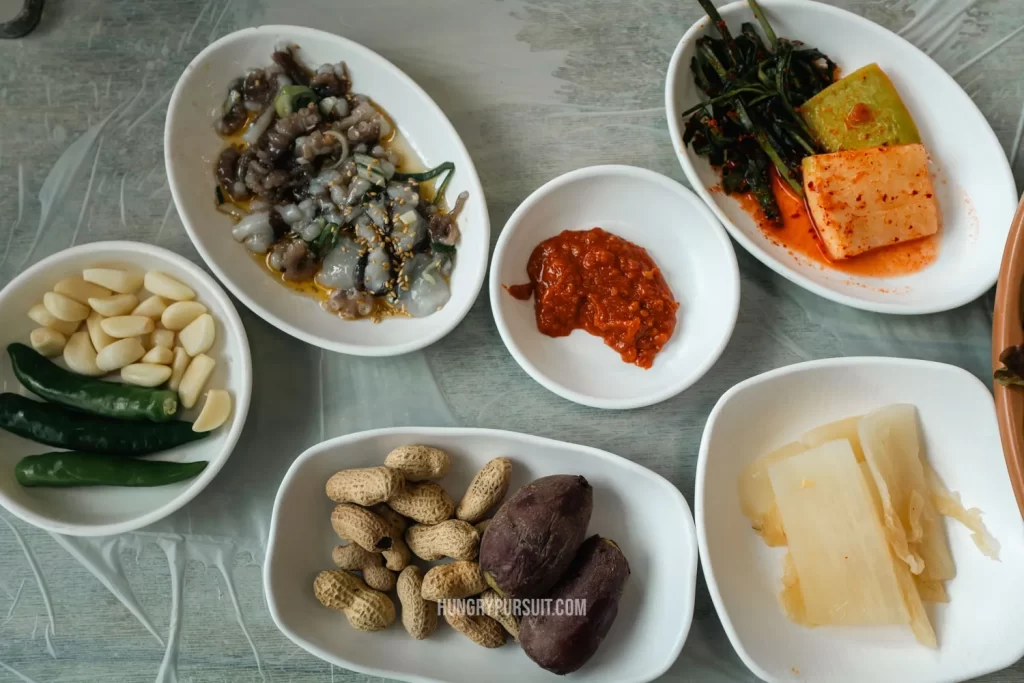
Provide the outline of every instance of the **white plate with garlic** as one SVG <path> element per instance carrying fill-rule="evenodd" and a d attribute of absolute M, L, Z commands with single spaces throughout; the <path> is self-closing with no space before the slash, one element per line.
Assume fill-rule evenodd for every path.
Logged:
<path fill-rule="evenodd" d="M 208 437 L 145 458 L 178 462 L 209 461 L 208 466 L 194 479 L 159 487 L 24 488 L 15 480 L 14 465 L 21 457 L 56 450 L 0 430 L 0 504 L 25 521 L 57 533 L 87 536 L 116 534 L 146 526 L 181 508 L 207 486 L 229 457 L 244 425 L 251 395 L 252 373 L 248 339 L 234 306 L 219 285 L 195 264 L 165 249 L 136 242 L 102 242 L 75 247 L 50 256 L 22 273 L 0 292 L 0 319 L 4 320 L 3 346 L 21 341 L 73 373 L 105 380 L 176 391 L 180 407 L 177 418 L 193 423 L 194 431 L 211 431 Z M 0 388 L 36 399 L 16 380 L 6 351 L 0 360 Z"/>

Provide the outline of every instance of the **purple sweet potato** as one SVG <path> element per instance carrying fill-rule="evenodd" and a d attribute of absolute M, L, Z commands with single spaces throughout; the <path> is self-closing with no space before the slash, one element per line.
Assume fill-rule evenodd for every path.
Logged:
<path fill-rule="evenodd" d="M 522 488 L 500 508 L 492 520 L 481 542 L 479 560 L 487 583 L 503 597 L 522 599 L 539 597 L 551 589 L 570 565 L 585 537 L 593 506 L 592 488 L 584 477 L 576 475 L 554 475 L 538 479 Z"/>
<path fill-rule="evenodd" d="M 520 626 L 520 642 L 525 653 L 544 669 L 562 675 L 576 671 L 594 655 L 610 629 L 617 615 L 619 601 L 630 573 L 628 562 L 616 544 L 595 534 L 585 541 L 569 569 L 557 585 L 544 597 L 553 600 L 552 606 L 562 605 L 561 614 L 556 609 L 540 614 L 530 613 L 523 617 Z M 579 605 L 581 601 L 586 613 L 570 614 L 567 605 Z"/>

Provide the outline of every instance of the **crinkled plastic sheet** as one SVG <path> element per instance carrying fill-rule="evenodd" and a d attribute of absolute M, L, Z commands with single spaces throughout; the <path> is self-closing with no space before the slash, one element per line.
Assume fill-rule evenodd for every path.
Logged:
<path fill-rule="evenodd" d="M 198 259 L 175 214 L 162 168 L 162 114 L 180 69 L 209 41 L 245 25 L 284 22 L 319 26 L 362 41 L 397 62 L 437 98 L 469 145 L 489 196 L 494 236 L 516 204 L 535 187 L 556 174 L 591 163 L 637 163 L 682 179 L 666 140 L 661 99 L 664 65 L 681 32 L 701 14 L 693 1 L 622 5 L 578 0 L 409 4 L 219 0 L 173 3 L 119 1 L 106 3 L 52 3 L 35 37 L 0 45 L 0 181 L 0 279 L 4 283 L 28 264 L 71 244 L 111 237 L 152 241 Z M 992 295 L 954 312 L 919 318 L 886 317 L 843 308 L 798 289 L 738 250 L 743 278 L 743 302 L 735 336 L 711 375 L 682 397 L 645 411 L 606 413 L 579 408 L 545 393 L 513 364 L 493 329 L 485 293 L 461 328 L 427 351 L 392 359 L 361 359 L 319 351 L 282 335 L 239 306 L 250 337 L 256 380 L 247 427 L 230 461 L 205 492 L 176 514 L 140 532 L 93 540 L 51 535 L 66 554 L 53 554 L 44 535 L 0 512 L 0 680 L 32 681 L 37 669 L 73 679 L 77 664 L 90 656 L 75 647 L 81 630 L 103 629 L 81 612 L 80 588 L 39 557 L 77 561 L 137 621 L 132 648 L 150 636 L 164 653 L 158 667 L 134 660 L 88 669 L 135 680 L 177 681 L 194 563 L 220 575 L 237 630 L 256 663 L 228 677 L 292 678 L 294 653 L 269 663 L 265 650 L 267 614 L 245 616 L 244 602 L 261 589 L 248 570 L 245 586 L 236 585 L 235 572 L 262 563 L 274 494 L 287 467 L 303 449 L 325 438 L 379 426 L 466 424 L 517 429 L 595 445 L 621 453 L 665 475 L 690 496 L 697 443 L 706 414 L 718 396 L 734 382 L 779 365 L 826 356 L 870 354 L 921 357 L 959 364 L 980 376 L 987 374 Z M 989 116 L 1015 167 L 1024 129 L 1024 95 L 1016 85 L 1024 51 L 1019 0 L 845 0 L 839 3 L 897 30 L 953 73 Z M 684 653 L 668 678 L 711 681 L 748 678 L 717 624 L 701 577 L 696 620 Z M 142 578 L 125 570 L 125 557 L 162 552 L 167 571 L 150 570 Z M 306 663 L 297 671 L 304 681 L 355 675 Z M 153 599 L 169 601 L 165 619 L 151 617 Z M 18 618 L 29 607 L 36 612 L 30 636 Z M 215 642 L 194 656 L 205 662 L 219 651 Z M 65 665 L 39 667 L 49 656 Z M 208 680 L 200 666 L 188 678 Z M 46 108 L 20 106 L 29 97 Z"/>

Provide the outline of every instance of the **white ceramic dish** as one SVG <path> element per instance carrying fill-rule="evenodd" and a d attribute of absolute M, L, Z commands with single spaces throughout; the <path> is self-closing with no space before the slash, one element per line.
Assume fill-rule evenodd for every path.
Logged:
<path fill-rule="evenodd" d="M 349 626 L 343 614 L 324 608 L 313 595 L 312 586 L 317 572 L 331 568 L 331 550 L 339 541 L 328 522 L 334 505 L 324 494 L 325 481 L 339 469 L 379 465 L 390 450 L 403 444 L 424 443 L 443 448 L 452 455 L 452 471 L 440 482 L 457 500 L 476 471 L 489 459 L 503 455 L 514 461 L 511 493 L 537 477 L 562 473 L 583 474 L 594 487 L 594 509 L 588 533 L 600 533 L 619 543 L 632 569 L 614 625 L 594 658 L 572 676 L 572 680 L 635 683 L 656 679 L 675 661 L 687 636 L 693 612 L 697 555 L 696 540 L 689 508 L 679 491 L 660 476 L 623 458 L 591 448 L 516 433 L 482 429 L 394 428 L 352 434 L 321 443 L 298 457 L 285 476 L 275 500 L 264 575 L 267 603 L 276 624 L 290 639 L 313 654 L 338 666 L 366 674 L 421 683 L 444 681 L 455 683 L 549 681 L 564 680 L 539 668 L 511 641 L 500 649 L 484 650 L 442 622 L 434 635 L 424 641 L 413 640 L 398 622 L 380 633 L 359 633 Z"/>
<path fill-rule="evenodd" d="M 185 69 L 170 99 L 165 130 L 165 162 L 173 198 L 188 234 L 210 268 L 245 305 L 277 328 L 310 344 L 338 352 L 366 356 L 396 355 L 420 349 L 440 339 L 461 321 L 477 297 L 486 272 L 489 244 L 489 221 L 484 194 L 473 163 L 458 134 L 438 106 L 414 81 L 385 59 L 355 42 L 316 29 L 288 26 L 267 26 L 245 29 L 225 36 L 204 49 Z M 280 284 L 231 237 L 232 220 L 215 209 L 213 166 L 225 144 L 212 127 L 225 96 L 227 85 L 249 68 L 271 64 L 271 52 L 281 43 L 299 45 L 299 57 L 314 68 L 325 62 L 346 62 L 355 91 L 369 96 L 393 117 L 401 134 L 427 168 L 451 160 L 457 167 L 447 193 L 450 199 L 467 190 L 470 196 L 458 221 L 461 233 L 456 263 L 451 279 L 452 298 L 438 313 L 422 318 L 389 318 L 375 325 L 371 320 L 344 321 L 321 310 L 317 301 Z"/>
<path fill-rule="evenodd" d="M 502 339 L 520 366 L 547 389 L 577 403 L 599 408 L 622 409 L 652 405 L 676 395 L 697 381 L 716 362 L 733 332 L 739 308 L 739 273 L 732 245 L 718 221 L 693 193 L 678 183 L 652 171 L 628 166 L 596 166 L 573 171 L 546 183 L 527 198 L 510 217 L 499 238 L 493 255 L 489 286 L 492 311 Z M 563 338 L 551 338 L 538 332 L 533 301 L 516 301 L 503 287 L 528 282 L 527 264 L 532 251 L 542 241 L 566 230 L 586 230 L 597 226 L 645 248 L 661 270 L 679 306 L 676 331 L 648 371 L 626 362 L 599 338 L 579 329 Z"/>
<path fill-rule="evenodd" d="M 960 368 L 926 361 L 880 358 L 843 358 L 802 363 L 763 374 L 736 385 L 721 398 L 708 419 L 699 453 L 695 506 L 702 563 L 709 590 L 730 641 L 749 669 L 766 681 L 814 681 L 818 683 L 859 683 L 865 681 L 911 681 L 925 683 L 961 681 L 1010 666 L 1024 655 L 1024 639 L 1018 627 L 1024 601 L 1019 579 L 1024 572 L 1024 526 L 1005 470 L 991 393 L 979 380 Z M 946 584 L 950 603 L 927 606 L 940 646 L 935 652 L 917 644 L 907 628 L 803 628 L 788 621 L 778 604 L 784 548 L 768 548 L 742 515 L 737 490 L 738 477 L 745 464 L 794 439 L 810 428 L 897 402 L 913 403 L 918 409 L 928 461 L 951 490 L 960 492 L 965 506 L 982 508 L 986 526 L 1002 545 L 999 563 L 981 555 L 963 526 L 946 521 L 958 576 Z"/>
<path fill-rule="evenodd" d="M 94 487 L 84 488 L 23 488 L 14 478 L 14 464 L 24 456 L 60 450 L 33 442 L 0 430 L 0 504 L 24 521 L 56 533 L 79 536 L 110 535 L 134 530 L 162 519 L 188 503 L 213 480 L 230 455 L 244 426 L 251 396 L 252 376 L 250 353 L 246 334 L 234 306 L 218 284 L 198 266 L 167 250 L 147 244 L 126 241 L 93 243 L 70 248 L 48 257 L 26 270 L 0 291 L 0 320 L 4 320 L 3 346 L 17 341 L 28 343 L 30 331 L 39 326 L 26 314 L 62 278 L 79 274 L 86 267 L 118 267 L 140 272 L 151 269 L 162 270 L 192 287 L 217 323 L 217 337 L 210 354 L 217 364 L 206 388 L 225 388 L 230 392 L 233 404 L 230 419 L 204 440 L 153 455 L 147 459 L 181 462 L 205 460 L 210 463 L 197 478 L 166 486 L 147 488 Z M 35 397 L 16 380 L 6 350 L 0 360 L 0 390 Z M 198 413 L 202 403 L 180 415 L 191 422 Z"/>
<path fill-rule="evenodd" d="M 700 100 L 689 67 L 697 39 L 708 33 L 709 21 L 705 16 L 686 32 L 672 56 L 666 81 L 665 100 L 672 143 L 690 183 L 723 222 L 733 238 L 768 267 L 811 292 L 840 303 L 870 311 L 900 314 L 923 314 L 951 309 L 977 298 L 996 282 L 1002 251 L 1017 202 L 1017 191 L 1004 151 L 983 115 L 952 77 L 920 50 L 895 34 L 855 14 L 825 4 L 803 0 L 761 0 L 767 16 L 778 36 L 804 41 L 828 54 L 846 74 L 876 61 L 891 78 L 913 116 L 932 160 L 935 185 L 943 222 L 938 259 L 931 266 L 913 275 L 895 278 L 858 277 L 826 269 L 771 242 L 735 199 L 708 189 L 721 183 L 717 172 L 682 141 L 683 120 L 679 114 Z M 755 21 L 745 0 L 719 8 L 724 19 L 735 29 L 743 21 Z"/>

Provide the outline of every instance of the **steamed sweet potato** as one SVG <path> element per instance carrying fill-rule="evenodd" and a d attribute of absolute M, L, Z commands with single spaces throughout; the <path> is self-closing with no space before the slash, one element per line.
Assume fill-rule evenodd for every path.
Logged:
<path fill-rule="evenodd" d="M 576 475 L 554 475 L 539 479 L 522 488 L 500 508 L 492 520 L 481 542 L 479 560 L 486 580 L 501 596 L 511 598 L 535 598 L 546 592 L 557 582 L 568 567 L 585 537 L 593 506 L 592 488 L 584 477 Z"/>
<path fill-rule="evenodd" d="M 520 641 L 525 653 L 540 666 L 551 672 L 562 675 L 576 671 L 594 655 L 610 629 L 617 615 L 619 601 L 630 573 L 628 562 L 618 546 L 611 541 L 595 535 L 585 541 L 569 569 L 561 580 L 545 598 L 553 599 L 553 606 L 561 605 L 561 610 L 553 609 L 547 613 L 525 615 L 520 625 Z M 586 613 L 570 614 L 569 605 L 581 605 Z"/>

